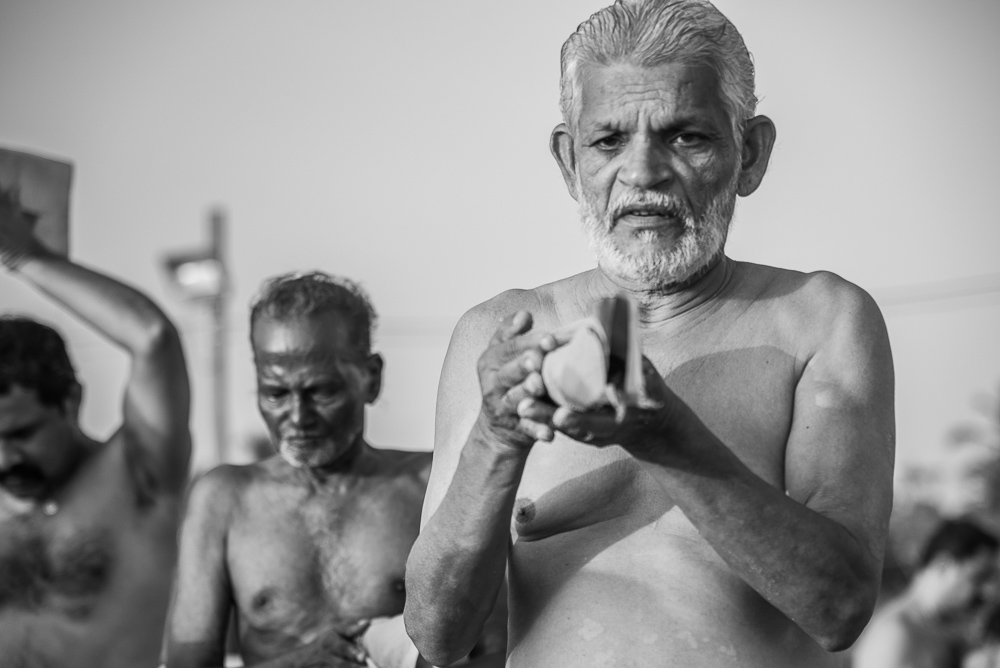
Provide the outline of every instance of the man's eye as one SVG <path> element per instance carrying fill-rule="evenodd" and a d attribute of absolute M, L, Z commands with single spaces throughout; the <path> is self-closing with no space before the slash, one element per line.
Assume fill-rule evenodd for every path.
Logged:
<path fill-rule="evenodd" d="M 696 133 L 686 132 L 688 133 L 681 133 L 675 136 L 673 140 L 675 144 L 682 146 L 694 146 L 699 144 L 704 140 L 704 136 Z"/>
<path fill-rule="evenodd" d="M 260 392 L 261 397 L 270 402 L 277 402 L 281 400 L 287 395 L 287 391 L 278 389 L 262 389 Z"/>
<path fill-rule="evenodd" d="M 339 388 L 331 386 L 327 387 L 320 387 L 315 389 L 312 394 L 317 400 L 328 401 L 336 398 L 339 394 Z"/>
<path fill-rule="evenodd" d="M 614 134 L 599 139 L 592 143 L 592 146 L 602 151 L 609 152 L 615 151 L 621 148 L 624 144 L 624 140 L 620 135 Z"/>

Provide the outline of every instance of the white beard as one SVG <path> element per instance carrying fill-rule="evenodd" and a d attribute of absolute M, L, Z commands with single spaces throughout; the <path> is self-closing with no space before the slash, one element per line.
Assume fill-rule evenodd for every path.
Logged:
<path fill-rule="evenodd" d="M 739 174 L 738 170 L 727 185 L 710 201 L 701 215 L 697 217 L 685 203 L 675 197 L 655 191 L 628 191 L 610 203 L 604 217 L 598 215 L 595 203 L 588 198 L 578 176 L 577 187 L 581 194 L 580 215 L 589 245 L 595 254 L 599 267 L 608 274 L 656 290 L 685 281 L 707 265 L 724 248 L 735 207 Z M 638 204 L 649 204 L 666 207 L 684 223 L 684 231 L 672 247 L 663 250 L 657 242 L 661 234 L 655 230 L 644 230 L 636 233 L 645 248 L 638 253 L 629 254 L 621 249 L 612 233 L 615 218 L 628 207 Z"/>

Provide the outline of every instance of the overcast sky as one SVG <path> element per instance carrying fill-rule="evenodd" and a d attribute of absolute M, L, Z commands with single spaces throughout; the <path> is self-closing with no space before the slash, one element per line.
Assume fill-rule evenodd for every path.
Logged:
<path fill-rule="evenodd" d="M 432 446 L 435 387 L 451 329 L 463 311 L 509 287 L 533 287 L 592 267 L 571 200 L 547 149 L 548 134 L 557 122 L 558 50 L 575 26 L 604 3 L 561 0 L 379 2 L 208 0 L 0 0 L 0 145 L 64 156 L 76 164 L 70 240 L 74 257 L 135 283 L 156 298 L 183 328 L 195 382 L 195 431 L 204 464 L 210 451 L 209 320 L 168 289 L 160 263 L 164 253 L 200 246 L 208 207 L 222 204 L 231 216 L 233 294 L 229 335 L 234 441 L 259 432 L 246 332 L 246 303 L 263 277 L 288 270 L 318 268 L 359 279 L 370 291 L 383 321 L 376 343 L 388 362 L 383 397 L 369 413 L 369 438 L 375 444 L 420 449 Z M 895 307 L 895 297 L 927 295 L 925 284 L 953 281 L 967 291 L 999 284 L 1000 226 L 996 209 L 1000 156 L 1000 4 L 993 0 L 844 0 L 835 3 L 794 0 L 720 0 L 718 5 L 740 29 L 757 64 L 759 107 L 778 127 L 778 143 L 761 190 L 740 203 L 728 253 L 737 259 L 809 271 L 829 269 L 873 292 L 885 308 L 897 370 L 898 458 L 902 463 L 934 459 L 950 426 L 973 417 L 975 396 L 997 391 L 1000 380 L 1000 293 Z M 84 426 L 104 437 L 117 423 L 126 358 L 8 275 L 0 275 L 0 308 L 32 313 L 64 330 L 86 387 Z"/>

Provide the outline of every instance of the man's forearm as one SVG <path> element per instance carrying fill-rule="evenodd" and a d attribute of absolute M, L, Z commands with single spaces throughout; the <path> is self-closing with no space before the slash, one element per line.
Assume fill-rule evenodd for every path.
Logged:
<path fill-rule="evenodd" d="M 700 429 L 698 447 L 708 451 L 701 469 L 673 467 L 673 462 L 663 462 L 671 455 L 642 457 L 701 535 L 739 577 L 829 651 L 849 647 L 869 617 L 877 590 L 880 574 L 878 558 L 841 524 L 795 501 L 757 476 L 706 428 Z M 661 450 L 667 454 L 671 448 L 666 444 Z"/>
<path fill-rule="evenodd" d="M 42 252 L 27 259 L 17 269 L 18 274 L 87 322 L 100 332 L 132 353 L 142 353 L 157 345 L 177 339 L 173 326 L 157 305 L 140 291 L 101 273 L 74 263 L 65 258 Z"/>
<path fill-rule="evenodd" d="M 424 657 L 437 665 L 446 665 L 459 659 L 472 649 L 492 609 L 505 576 L 507 552 L 510 538 L 510 520 L 517 489 L 527 456 L 527 450 L 493 442 L 476 426 L 463 449 L 456 472 L 441 504 L 417 539 L 407 563 L 407 595 L 406 610 L 407 628 Z"/>

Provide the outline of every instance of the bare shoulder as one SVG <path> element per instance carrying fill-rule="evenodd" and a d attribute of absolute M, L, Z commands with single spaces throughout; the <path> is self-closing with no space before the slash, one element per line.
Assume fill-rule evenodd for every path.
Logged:
<path fill-rule="evenodd" d="M 475 340 L 482 345 L 486 343 L 507 316 L 523 310 L 534 314 L 544 309 L 541 289 L 512 289 L 503 292 L 490 299 L 471 308 L 462 317 L 457 324 L 453 338 L 453 345 Z"/>
<path fill-rule="evenodd" d="M 476 355 L 482 352 L 490 338 L 505 319 L 519 311 L 527 311 L 532 315 L 535 329 L 552 329 L 564 324 L 564 320 L 582 317 L 583 312 L 568 314 L 561 313 L 567 306 L 575 303 L 574 295 L 582 292 L 592 272 L 586 272 L 530 289 L 513 289 L 507 290 L 484 302 L 473 307 L 463 315 L 455 329 L 451 346 L 459 352 L 467 345 L 473 348 Z"/>
<path fill-rule="evenodd" d="M 751 285 L 761 285 L 763 299 L 773 300 L 786 309 L 801 312 L 812 317 L 823 316 L 834 318 L 853 315 L 866 316 L 879 315 L 879 309 L 870 295 L 860 287 L 832 272 L 822 271 L 807 273 L 741 262 L 741 268 Z"/>
<path fill-rule="evenodd" d="M 764 307 L 765 311 L 780 324 L 802 344 L 813 348 L 841 338 L 870 337 L 881 339 L 886 337 L 884 319 L 874 299 L 863 289 L 832 272 L 822 271 L 808 273 L 740 262 L 739 274 L 742 292 Z"/>
<path fill-rule="evenodd" d="M 386 448 L 376 448 L 382 468 L 391 477 L 396 477 L 402 479 L 411 479 L 419 482 L 422 486 L 426 486 L 429 477 L 432 459 L 432 451 L 414 451 Z"/>
<path fill-rule="evenodd" d="M 254 486 L 254 480 L 260 477 L 260 463 L 245 465 L 223 464 L 208 471 L 196 478 L 191 485 L 188 495 L 186 515 L 188 522 L 224 527 L 230 524 L 234 509 L 238 506 L 243 495 Z"/>

